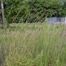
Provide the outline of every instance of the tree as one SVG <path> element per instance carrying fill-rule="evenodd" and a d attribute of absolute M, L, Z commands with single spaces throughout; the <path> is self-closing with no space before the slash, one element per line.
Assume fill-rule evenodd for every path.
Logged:
<path fill-rule="evenodd" d="M 4 13 L 4 9 L 3 0 L 0 0 L 1 2 L 1 7 L 2 19 L 2 27 L 6 26 L 5 25 L 5 20 Z"/>
<path fill-rule="evenodd" d="M 66 12 L 64 11 L 66 10 L 64 6 L 66 6 L 62 4 L 64 3 L 60 0 L 5 0 L 7 6 L 6 6 L 5 10 L 5 14 L 7 19 L 9 23 L 15 22 L 19 23 L 20 22 L 32 22 L 30 23 L 35 22 L 44 22 L 45 18 L 47 17 L 51 17 L 58 16 L 59 17 L 65 15 Z"/>

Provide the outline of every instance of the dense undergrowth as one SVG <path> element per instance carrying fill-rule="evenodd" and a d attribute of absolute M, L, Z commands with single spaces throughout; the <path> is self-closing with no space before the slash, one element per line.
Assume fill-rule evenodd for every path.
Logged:
<path fill-rule="evenodd" d="M 66 26 L 64 25 L 52 25 L 37 23 L 39 24 L 35 23 L 31 24 L 27 23 L 25 24 L 10 24 L 10 27 L 5 30 L 6 29 L 0 29 L 0 66 L 2 65 L 3 66 L 66 66 Z"/>

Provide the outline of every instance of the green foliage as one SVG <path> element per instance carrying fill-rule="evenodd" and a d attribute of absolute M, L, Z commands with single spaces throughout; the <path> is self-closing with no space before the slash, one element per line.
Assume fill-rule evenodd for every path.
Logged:
<path fill-rule="evenodd" d="M 44 22 L 45 18 L 47 17 L 58 16 L 62 16 L 66 15 L 65 8 L 64 6 L 66 5 L 64 4 L 65 2 L 60 1 L 62 0 L 5 0 L 6 5 L 5 12 L 6 17 L 8 21 L 8 22 L 12 23 L 13 22 L 18 22 L 16 23 L 23 22 Z"/>

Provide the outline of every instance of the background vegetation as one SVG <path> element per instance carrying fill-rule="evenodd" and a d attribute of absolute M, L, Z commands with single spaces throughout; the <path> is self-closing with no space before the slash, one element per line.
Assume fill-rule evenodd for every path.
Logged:
<path fill-rule="evenodd" d="M 61 16 L 66 16 L 66 0 L 5 0 L 4 3 L 6 4 L 5 9 L 5 14 L 8 21 L 8 22 L 12 23 L 13 22 L 19 23 L 20 22 L 31 22 L 29 23 L 36 22 L 44 22 L 45 18 L 48 17 L 61 17 L 59 16 L 63 17 Z"/>

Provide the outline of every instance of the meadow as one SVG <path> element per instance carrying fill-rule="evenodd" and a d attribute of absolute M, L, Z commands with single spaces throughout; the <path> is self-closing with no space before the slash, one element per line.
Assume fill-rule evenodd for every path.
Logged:
<path fill-rule="evenodd" d="M 60 25 L 53 25 L 42 23 L 31 23 L 33 24 L 27 23 L 20 23 L 16 24 L 10 24 L 10 27 L 6 29 L 1 29 L 0 27 L 0 66 L 66 66 L 66 25 L 58 24 Z"/>

